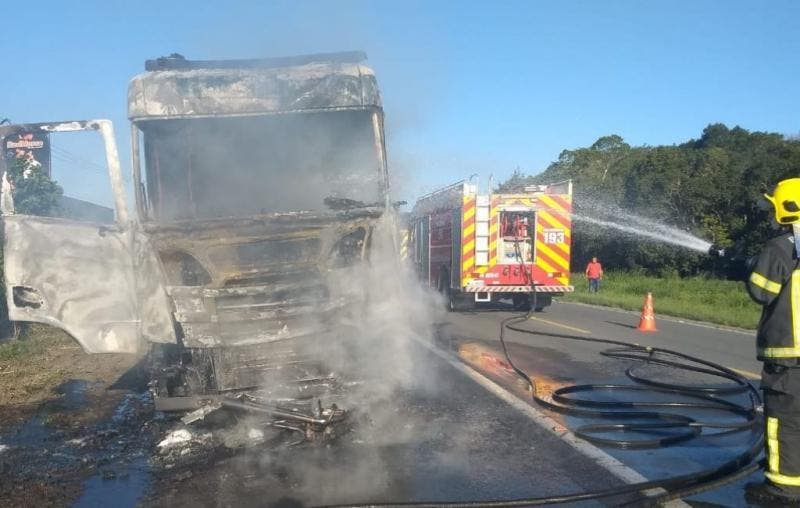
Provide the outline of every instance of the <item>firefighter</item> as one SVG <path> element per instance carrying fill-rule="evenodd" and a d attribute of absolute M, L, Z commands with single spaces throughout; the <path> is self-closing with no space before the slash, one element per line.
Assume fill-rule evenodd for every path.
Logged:
<path fill-rule="evenodd" d="M 793 226 L 790 230 L 768 241 L 759 255 L 747 282 L 747 289 L 752 298 L 763 306 L 757 333 L 757 358 L 763 362 L 761 385 L 764 395 L 764 411 L 766 422 L 765 450 L 767 461 L 764 482 L 747 484 L 746 496 L 749 501 L 769 505 L 800 505 L 800 261 L 798 253 L 800 234 L 795 238 L 795 231 L 800 232 L 800 178 L 791 178 L 778 182 L 772 195 L 764 195 L 774 208 L 775 219 L 781 226 Z"/>

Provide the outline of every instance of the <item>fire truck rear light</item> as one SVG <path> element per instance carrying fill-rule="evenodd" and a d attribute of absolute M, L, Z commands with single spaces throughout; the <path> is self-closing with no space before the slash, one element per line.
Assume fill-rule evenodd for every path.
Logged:
<path fill-rule="evenodd" d="M 563 277 L 563 273 L 561 272 L 554 272 L 551 274 L 548 275 L 551 277 Z"/>
<path fill-rule="evenodd" d="M 476 272 L 472 272 L 471 276 L 473 277 L 471 278 L 482 278 L 484 274 Z"/>

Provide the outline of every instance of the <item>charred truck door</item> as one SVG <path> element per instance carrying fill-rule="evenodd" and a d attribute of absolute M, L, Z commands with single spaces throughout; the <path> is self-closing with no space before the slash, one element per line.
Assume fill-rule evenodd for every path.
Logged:
<path fill-rule="evenodd" d="M 132 352 L 144 350 L 147 342 L 175 342 L 167 299 L 160 281 L 156 258 L 145 238 L 137 234 L 128 217 L 118 155 L 111 123 L 105 120 L 0 126 L 0 137 L 5 151 L 9 141 L 37 134 L 66 136 L 75 131 L 97 131 L 105 144 L 107 165 L 114 198 L 114 223 L 102 224 L 59 217 L 44 217 L 15 213 L 12 185 L 8 178 L 9 164 L 6 157 L 0 157 L 3 174 L 1 205 L 4 234 L 4 260 L 7 303 L 11 320 L 45 323 L 64 330 L 77 340 L 84 350 L 91 353 Z"/>

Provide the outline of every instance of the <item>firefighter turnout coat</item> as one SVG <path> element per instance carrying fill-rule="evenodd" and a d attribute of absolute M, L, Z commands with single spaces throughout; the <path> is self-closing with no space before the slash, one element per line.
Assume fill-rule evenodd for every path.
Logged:
<path fill-rule="evenodd" d="M 769 361 L 790 366 L 797 366 L 800 358 L 800 273 L 798 260 L 795 254 L 794 237 L 790 232 L 769 240 L 761 253 L 747 282 L 747 288 L 752 298 L 763 306 L 762 314 L 757 333 L 757 358 L 762 361 Z"/>
<path fill-rule="evenodd" d="M 795 396 L 800 392 L 800 270 L 792 233 L 787 233 L 768 241 L 759 257 L 747 282 L 747 288 L 753 299 L 762 304 L 763 308 L 757 334 L 757 355 L 764 363 L 760 388 L 764 391 L 764 408 L 766 428 L 765 450 L 767 458 L 766 478 L 785 495 L 795 499 L 800 495 L 800 397 Z"/>

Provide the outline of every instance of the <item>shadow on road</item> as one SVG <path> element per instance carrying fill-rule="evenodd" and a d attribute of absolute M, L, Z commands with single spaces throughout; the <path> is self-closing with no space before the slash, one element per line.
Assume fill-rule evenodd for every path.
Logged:
<path fill-rule="evenodd" d="M 627 323 L 622 323 L 615 321 L 603 321 L 606 323 L 622 327 L 629 329 L 636 329 L 637 327 L 633 325 L 631 325 Z"/>

